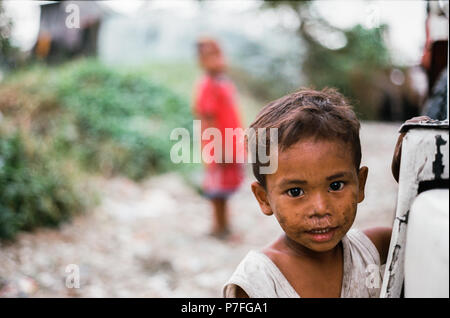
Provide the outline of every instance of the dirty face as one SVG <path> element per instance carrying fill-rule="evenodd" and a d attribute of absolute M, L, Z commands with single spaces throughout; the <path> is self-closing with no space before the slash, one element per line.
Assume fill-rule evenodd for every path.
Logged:
<path fill-rule="evenodd" d="M 263 212 L 267 215 L 274 214 L 288 238 L 299 248 L 307 251 L 322 252 L 330 251 L 335 247 L 350 228 L 356 216 L 357 206 L 364 198 L 364 189 L 368 170 L 365 166 L 356 171 L 351 146 L 341 141 L 308 138 L 279 153 L 278 162 L 278 170 L 273 174 L 266 176 L 266 190 L 257 181 L 251 186 Z"/>

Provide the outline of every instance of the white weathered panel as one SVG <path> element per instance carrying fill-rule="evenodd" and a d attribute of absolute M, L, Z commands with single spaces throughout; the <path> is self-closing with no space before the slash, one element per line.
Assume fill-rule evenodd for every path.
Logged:
<path fill-rule="evenodd" d="M 418 193 L 418 189 L 420 181 L 430 181 L 449 178 L 449 156 L 448 125 L 446 129 L 437 129 L 429 127 L 425 128 L 420 127 L 409 130 L 406 134 L 403 140 L 399 180 L 399 187 L 396 211 L 396 217 L 393 226 L 389 252 L 380 297 L 400 297 L 404 278 L 404 259 L 406 235 L 406 231 L 410 207 Z M 441 171 L 439 171 L 439 167 L 442 167 Z"/>
<path fill-rule="evenodd" d="M 416 197 L 411 207 L 407 230 L 407 237 L 405 249 L 405 262 L 404 266 L 405 276 L 405 297 L 444 297 L 449 298 L 449 189 L 435 189 L 423 192 Z"/>

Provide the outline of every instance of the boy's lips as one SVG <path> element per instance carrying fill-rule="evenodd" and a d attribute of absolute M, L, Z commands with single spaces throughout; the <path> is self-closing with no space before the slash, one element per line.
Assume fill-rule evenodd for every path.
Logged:
<path fill-rule="evenodd" d="M 316 228 L 305 232 L 310 236 L 310 237 L 313 241 L 320 242 L 325 242 L 330 241 L 333 237 L 338 227 L 325 227 L 323 228 Z"/>

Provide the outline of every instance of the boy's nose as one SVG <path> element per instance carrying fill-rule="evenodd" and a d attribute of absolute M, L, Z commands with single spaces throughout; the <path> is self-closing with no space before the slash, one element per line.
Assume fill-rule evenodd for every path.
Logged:
<path fill-rule="evenodd" d="M 326 195 L 320 194 L 322 193 L 317 193 L 313 198 L 312 204 L 312 208 L 309 217 L 317 217 L 319 218 L 332 215 L 331 214 L 331 212 L 329 208 L 328 200 L 326 199 Z"/>

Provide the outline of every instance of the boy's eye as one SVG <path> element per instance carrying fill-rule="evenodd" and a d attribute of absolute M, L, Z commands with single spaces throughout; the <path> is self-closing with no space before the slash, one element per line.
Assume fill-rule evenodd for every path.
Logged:
<path fill-rule="evenodd" d="M 297 188 L 292 188 L 287 191 L 287 194 L 292 197 L 297 197 L 304 194 L 304 192 L 301 188 L 295 187 Z"/>
<path fill-rule="evenodd" d="M 330 189 L 333 191 L 337 191 L 342 190 L 342 189 L 344 186 L 344 182 L 340 181 L 337 181 L 330 184 Z"/>

